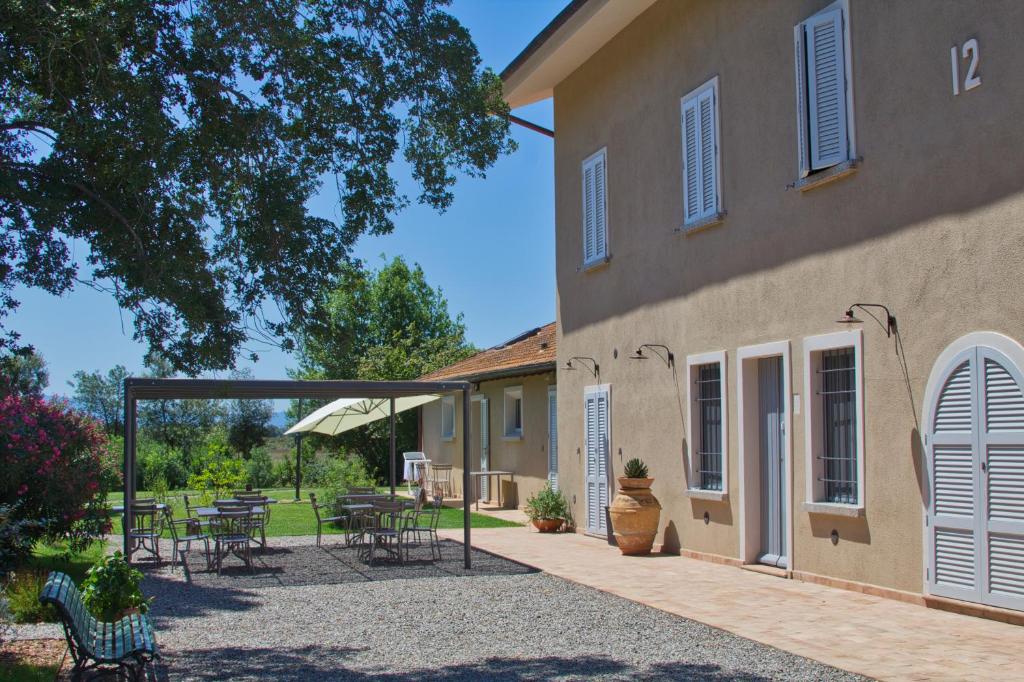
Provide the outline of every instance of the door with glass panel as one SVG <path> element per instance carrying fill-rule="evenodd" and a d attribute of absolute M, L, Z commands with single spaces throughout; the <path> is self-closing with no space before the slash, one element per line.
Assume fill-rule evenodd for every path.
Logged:
<path fill-rule="evenodd" d="M 1010 609 L 1024 609 L 1024 396 L 1022 371 L 1002 353 L 986 346 L 975 346 L 956 355 L 946 368 L 941 388 L 930 413 L 927 437 L 931 491 L 927 520 L 929 560 L 927 577 L 930 594 L 972 601 Z"/>
<path fill-rule="evenodd" d="M 761 501 L 761 549 L 758 562 L 783 568 L 788 566 L 786 542 L 786 509 L 785 450 L 784 446 L 785 422 L 783 387 L 783 359 L 779 356 L 758 359 L 758 410 L 760 445 Z"/>

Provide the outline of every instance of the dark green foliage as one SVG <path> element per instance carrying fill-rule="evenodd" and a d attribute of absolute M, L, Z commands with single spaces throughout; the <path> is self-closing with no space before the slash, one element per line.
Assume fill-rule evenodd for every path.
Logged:
<path fill-rule="evenodd" d="M 273 432 L 270 422 L 273 416 L 273 403 L 268 400 L 232 400 L 229 405 L 227 413 L 228 441 L 229 445 L 245 459 L 249 459 L 254 448 L 261 446 Z M 250 370 L 232 372 L 232 379 L 252 379 L 252 374 Z"/>
<path fill-rule="evenodd" d="M 72 401 L 77 408 L 91 415 L 103 425 L 107 434 L 113 436 L 123 435 L 124 405 L 124 380 L 129 374 L 125 366 L 117 365 L 104 375 L 98 371 L 88 372 L 81 370 L 75 372 L 73 381 L 68 382 L 74 391 Z"/>
<path fill-rule="evenodd" d="M 356 265 L 343 267 L 333 286 L 321 298 L 320 313 L 309 321 L 303 333 L 300 348 L 301 368 L 293 374 L 296 378 L 323 379 L 409 380 L 462 359 L 476 351 L 465 340 L 466 331 L 460 314 L 453 318 L 441 290 L 432 288 L 419 265 L 411 267 L 399 256 L 374 273 Z M 383 481 L 388 475 L 389 432 L 387 420 L 382 420 L 335 437 L 329 445 L 363 457 L 373 477 Z M 397 453 L 416 449 L 416 412 L 408 411 L 398 416 L 396 428 Z M 312 411 L 316 405 L 304 400 L 301 415 L 293 404 L 290 414 L 296 420 Z"/>
<path fill-rule="evenodd" d="M 80 586 L 83 601 L 94 617 L 103 622 L 116 622 L 127 609 L 137 609 L 142 613 L 147 613 L 150 601 L 143 597 L 140 586 L 143 576 L 142 572 L 132 567 L 125 559 L 121 552 L 117 551 L 112 555 L 106 556 L 89 569 L 85 579 Z"/>
<path fill-rule="evenodd" d="M 628 478 L 648 478 L 648 467 L 643 461 L 638 458 L 632 458 L 626 462 L 624 469 L 624 476 Z"/>
<path fill-rule="evenodd" d="M 42 397 L 49 380 L 45 362 L 41 356 L 36 353 L 29 347 L 22 347 L 0 356 L 0 398 L 12 394 L 38 397 Z M 0 296 L 0 305 L 2 305 L 2 296 Z"/>
<path fill-rule="evenodd" d="M 0 315 L 17 305 L 11 290 L 19 283 L 62 295 L 79 282 L 110 293 L 134 321 L 134 335 L 186 373 L 230 367 L 246 338 L 278 342 L 309 316 L 311 304 L 359 235 L 389 233 L 395 213 L 409 202 L 390 173 L 400 153 L 419 189 L 418 201 L 443 211 L 451 204 L 455 174 L 480 175 L 512 146 L 499 77 L 482 67 L 468 31 L 442 9 L 445 0 L 216 0 L 83 0 L 79 2 L 0 1 Z M 325 180 L 338 199 L 333 220 L 312 215 L 306 206 Z M 263 305 L 271 298 L 282 312 L 279 322 L 266 319 Z M 76 260 L 71 242 L 77 239 L 89 246 Z"/>

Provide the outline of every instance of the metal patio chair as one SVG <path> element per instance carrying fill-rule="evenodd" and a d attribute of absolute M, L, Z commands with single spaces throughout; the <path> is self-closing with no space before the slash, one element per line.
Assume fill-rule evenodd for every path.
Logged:
<path fill-rule="evenodd" d="M 321 547 L 322 529 L 324 524 L 337 523 L 344 521 L 349 517 L 345 514 L 340 515 L 322 516 L 320 510 L 324 508 L 318 502 L 316 495 L 312 493 L 309 494 L 312 509 L 314 512 L 317 524 L 316 543 L 317 547 Z"/>
<path fill-rule="evenodd" d="M 406 553 L 406 561 L 409 556 L 409 541 L 404 538 L 411 534 L 416 543 L 420 543 L 423 535 L 427 536 L 431 551 L 431 559 L 434 560 L 436 551 L 436 560 L 442 560 L 441 547 L 437 530 L 443 505 L 443 497 L 437 494 L 427 506 L 407 511 L 401 532 L 402 538 Z"/>
<path fill-rule="evenodd" d="M 191 542 L 203 542 L 207 571 L 211 567 L 209 536 L 203 532 L 199 519 L 189 517 L 183 519 L 175 520 L 169 507 L 164 510 L 165 523 L 170 531 L 173 545 L 171 564 L 172 572 L 180 554 L 183 570 L 187 570 L 186 555 L 191 549 Z M 179 527 L 183 533 L 179 535 Z M 185 549 L 179 549 L 183 544 Z"/>
<path fill-rule="evenodd" d="M 130 552 L 144 550 L 155 556 L 158 562 L 161 561 L 159 540 L 162 534 L 163 519 L 158 510 L 154 500 L 146 499 L 132 501 L 122 520 L 123 525 L 127 523 L 127 519 L 131 515 L 131 527 L 128 531 Z"/>
<path fill-rule="evenodd" d="M 385 554 L 398 559 L 399 563 L 404 563 L 401 547 L 402 532 L 404 519 L 405 503 L 400 501 L 378 501 L 373 503 L 373 525 L 364 531 L 365 540 L 362 551 L 369 565 L 373 565 L 378 549 L 383 550 Z"/>
<path fill-rule="evenodd" d="M 250 569 L 250 573 L 254 573 L 251 551 L 253 513 L 247 505 L 240 504 L 236 505 L 218 505 L 218 514 L 211 518 L 211 531 L 214 542 L 214 550 L 217 573 L 221 573 L 223 559 L 228 553 L 232 553 L 244 562 L 246 566 Z"/>
<path fill-rule="evenodd" d="M 452 480 L 453 465 L 449 464 L 432 464 L 430 467 L 430 474 L 428 482 L 429 488 L 432 495 L 440 495 L 448 497 L 453 497 Z"/>

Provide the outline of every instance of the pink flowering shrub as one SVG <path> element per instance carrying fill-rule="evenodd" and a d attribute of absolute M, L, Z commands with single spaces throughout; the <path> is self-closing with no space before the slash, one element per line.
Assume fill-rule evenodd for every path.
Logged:
<path fill-rule="evenodd" d="M 110 521 L 105 509 L 106 494 L 117 482 L 117 466 L 108 450 L 106 437 L 93 419 L 71 409 L 66 403 L 41 399 L 36 397 L 11 395 L 0 400 L 0 505 L 9 505 L 18 518 L 37 522 L 39 536 L 68 540 L 72 550 L 81 549 L 110 529 Z"/>

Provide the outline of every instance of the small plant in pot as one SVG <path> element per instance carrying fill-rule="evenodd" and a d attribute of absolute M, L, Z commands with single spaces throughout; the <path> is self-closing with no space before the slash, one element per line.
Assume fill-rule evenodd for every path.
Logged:
<path fill-rule="evenodd" d="M 102 559 L 89 569 L 81 587 L 83 601 L 96 618 L 105 622 L 114 622 L 131 613 L 147 613 L 150 601 L 142 595 L 140 585 L 144 574 L 131 566 L 119 551 Z"/>
<path fill-rule="evenodd" d="M 559 491 L 554 491 L 549 481 L 542 490 L 528 499 L 524 509 L 527 516 L 535 527 L 541 532 L 556 532 L 569 517 L 568 504 L 563 494 Z"/>
<path fill-rule="evenodd" d="M 648 468 L 646 464 L 638 458 L 632 458 L 624 465 L 624 476 L 618 480 L 623 488 L 645 487 L 649 487 L 654 480 L 648 477 Z"/>

